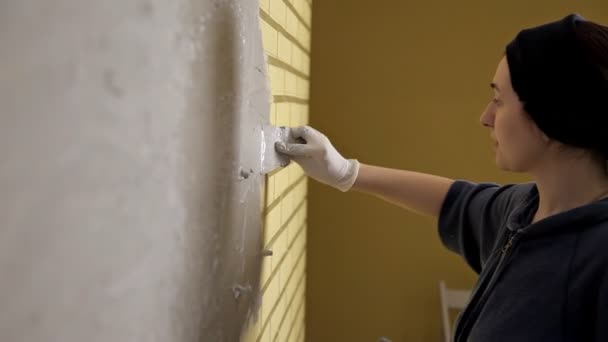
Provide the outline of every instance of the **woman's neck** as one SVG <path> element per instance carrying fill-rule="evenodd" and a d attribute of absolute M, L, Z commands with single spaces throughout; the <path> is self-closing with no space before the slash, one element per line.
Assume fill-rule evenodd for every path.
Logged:
<path fill-rule="evenodd" d="M 550 163 L 546 163 L 543 167 L 536 170 L 532 174 L 537 186 L 539 194 L 539 205 L 532 222 L 536 222 L 545 218 L 568 210 L 594 202 L 608 196 L 608 176 L 605 167 L 599 165 L 598 163 L 588 159 L 578 159 L 574 161 L 563 161 Z"/>

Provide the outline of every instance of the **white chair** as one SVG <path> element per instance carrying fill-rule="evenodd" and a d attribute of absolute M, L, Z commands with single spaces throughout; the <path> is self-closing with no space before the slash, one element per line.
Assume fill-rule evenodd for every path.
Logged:
<path fill-rule="evenodd" d="M 471 290 L 453 289 L 448 288 L 443 280 L 439 282 L 442 321 L 444 340 L 446 342 L 450 342 L 452 338 L 452 324 L 450 320 L 449 310 L 452 309 L 463 310 L 466 306 L 469 300 L 471 294 Z"/>

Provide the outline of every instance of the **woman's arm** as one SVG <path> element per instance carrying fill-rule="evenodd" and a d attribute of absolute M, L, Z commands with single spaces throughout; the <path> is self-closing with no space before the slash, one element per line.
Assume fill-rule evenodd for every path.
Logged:
<path fill-rule="evenodd" d="M 376 196 L 396 205 L 420 214 L 431 216 L 438 218 L 442 204 L 448 191 L 454 180 L 438 176 L 415 172 L 381 167 L 363 164 L 360 164 L 358 175 L 352 188 L 354 190 L 370 194 Z"/>
<path fill-rule="evenodd" d="M 438 217 L 444 199 L 450 187 L 454 181 L 450 179 L 432 175 L 361 164 L 355 159 L 345 159 L 333 146 L 327 137 L 320 132 L 308 126 L 292 128 L 291 133 L 294 138 L 301 138 L 306 142 L 293 144 L 277 143 L 276 149 L 280 152 L 288 155 L 302 167 L 308 176 L 320 182 L 334 187 L 342 191 L 347 191 L 351 189 L 374 195 L 414 212 L 431 216 Z"/>

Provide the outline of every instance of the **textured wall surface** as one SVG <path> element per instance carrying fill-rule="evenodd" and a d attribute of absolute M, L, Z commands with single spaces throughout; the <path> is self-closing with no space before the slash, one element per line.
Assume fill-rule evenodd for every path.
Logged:
<path fill-rule="evenodd" d="M 8 0 L 0 4 L 0 232 L 0 340 L 13 342 L 124 341 L 237 341 L 248 316 L 258 311 L 262 244 L 260 217 L 263 177 L 259 175 L 261 124 L 269 120 L 269 100 L 259 26 L 258 2 L 223 0 L 134 1 Z"/>

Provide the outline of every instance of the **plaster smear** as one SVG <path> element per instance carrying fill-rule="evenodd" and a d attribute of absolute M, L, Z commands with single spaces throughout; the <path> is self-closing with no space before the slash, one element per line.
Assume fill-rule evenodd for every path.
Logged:
<path fill-rule="evenodd" d="M 249 320 L 254 318 L 259 302 L 259 278 L 261 258 L 260 191 L 263 185 L 261 132 L 268 123 L 269 94 L 259 26 L 257 1 L 222 0 L 56 1 L 4 0 L 0 14 L 0 101 L 0 275 L 0 342 L 141 341 L 236 341 Z"/>

